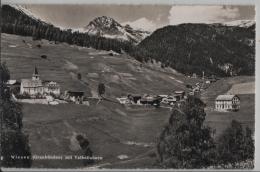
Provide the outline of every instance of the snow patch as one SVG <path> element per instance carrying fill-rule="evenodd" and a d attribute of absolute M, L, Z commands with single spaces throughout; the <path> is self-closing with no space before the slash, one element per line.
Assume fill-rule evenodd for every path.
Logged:
<path fill-rule="evenodd" d="M 228 26 L 234 26 L 243 27 L 247 28 L 255 24 L 255 21 L 253 20 L 236 20 L 232 21 L 223 23 L 223 25 Z"/>

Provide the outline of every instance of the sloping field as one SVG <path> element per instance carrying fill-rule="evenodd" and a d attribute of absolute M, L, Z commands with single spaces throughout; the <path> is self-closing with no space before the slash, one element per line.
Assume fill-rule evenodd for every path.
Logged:
<path fill-rule="evenodd" d="M 230 90 L 229 89 L 228 93 L 233 94 L 255 94 L 255 82 L 246 82 L 248 83 L 244 83 L 234 84 Z"/>
<path fill-rule="evenodd" d="M 247 126 L 253 130 L 255 129 L 255 80 L 254 76 L 236 76 L 238 77 L 227 78 L 223 78 L 219 80 L 214 84 L 209 87 L 202 95 L 202 99 L 207 105 L 206 110 L 207 115 L 206 119 L 207 123 L 214 129 L 216 129 L 216 137 L 220 135 L 222 131 L 223 131 L 228 127 L 232 120 L 236 120 L 242 123 L 245 127 Z M 221 94 L 236 94 L 240 97 L 241 103 L 241 107 L 239 111 L 235 112 L 218 112 L 214 110 L 214 102 L 216 97 Z"/>
<path fill-rule="evenodd" d="M 70 148 L 77 146 L 71 141 L 76 133 L 84 135 L 89 139 L 91 148 L 95 156 L 100 156 L 104 159 L 100 161 L 96 161 L 97 165 L 118 163 L 120 161 L 116 156 L 123 155 L 127 155 L 129 159 L 133 159 L 151 150 L 155 144 L 158 136 L 163 127 L 168 120 L 170 113 L 167 109 L 152 109 L 136 111 L 130 110 L 132 109 L 127 110 L 123 106 L 109 102 L 101 102 L 98 106 L 68 105 L 60 105 L 56 106 L 38 105 L 24 104 L 24 122 L 25 132 L 29 134 L 30 142 L 33 154 L 40 155 L 82 155 L 82 150 Z M 82 161 L 78 160 L 60 161 L 43 161 L 41 160 L 32 162 L 34 167 L 68 168 L 75 167 L 83 167 Z M 122 111 L 125 115 L 121 115 Z M 128 144 L 133 142 L 136 144 Z"/>
<path fill-rule="evenodd" d="M 75 135 L 81 134 L 87 137 L 94 155 L 103 157 L 103 160 L 96 161 L 96 165 L 124 161 L 117 158 L 121 155 L 126 155 L 128 160 L 133 160 L 149 151 L 153 150 L 157 137 L 168 120 L 170 113 L 169 109 L 156 109 L 152 108 L 148 109 L 137 108 L 137 109 L 126 108 L 119 104 L 110 102 L 102 102 L 97 105 L 93 103 L 89 106 L 69 104 L 61 104 L 56 106 L 52 106 L 35 104 L 23 104 L 24 121 L 24 130 L 28 134 L 32 152 L 33 155 L 81 155 L 82 152 L 75 141 Z M 113 99 L 118 96 L 125 95 L 129 93 L 144 94 L 144 93 L 163 94 L 168 94 L 176 90 L 185 90 L 185 83 L 196 82 L 170 70 L 154 70 L 148 66 L 141 64 L 127 55 L 110 56 L 90 48 L 84 48 L 61 43 L 57 44 L 51 43 L 45 40 L 41 41 L 32 41 L 30 37 L 24 37 L 6 34 L 2 34 L 1 51 L 2 60 L 6 62 L 11 74 L 12 79 L 30 78 L 33 72 L 34 66 L 37 66 L 40 76 L 44 80 L 52 80 L 57 82 L 62 86 L 62 91 L 67 90 L 76 90 L 85 91 L 85 96 L 97 96 L 97 86 L 100 81 L 106 84 L 106 97 Z M 37 160 L 33 161 L 33 167 L 65 168 L 82 167 L 82 160 L 77 160 Z M 79 72 L 82 76 L 82 80 L 76 79 Z M 47 59 L 41 58 L 41 55 L 46 55 Z M 40 44 L 41 48 L 36 47 Z"/>
<path fill-rule="evenodd" d="M 105 83 L 107 88 L 107 96 L 114 97 L 127 94 L 128 93 L 144 93 L 167 94 L 172 92 L 175 90 L 185 89 L 185 84 L 193 81 L 186 78 L 172 70 L 154 70 L 148 65 L 144 65 L 130 57 L 126 55 L 112 56 L 102 53 L 98 53 L 99 51 L 94 49 L 74 46 L 63 43 L 57 44 L 44 40 L 42 41 L 34 41 L 29 37 L 24 37 L 6 34 L 2 34 L 2 40 L 1 44 L 2 52 L 1 51 L 2 60 L 6 62 L 11 72 L 12 79 L 30 78 L 32 74 L 34 67 L 37 66 L 39 71 L 40 77 L 44 80 L 50 80 L 57 81 L 62 86 L 62 90 L 81 90 L 86 92 L 86 95 L 93 96 L 96 94 L 98 82 L 102 82 Z M 82 77 L 82 81 L 77 80 L 77 73 L 81 73 Z M 41 55 L 46 55 L 47 59 L 41 58 Z M 41 48 L 36 47 L 40 44 Z M 175 80 L 171 79 L 170 77 L 175 78 Z"/>

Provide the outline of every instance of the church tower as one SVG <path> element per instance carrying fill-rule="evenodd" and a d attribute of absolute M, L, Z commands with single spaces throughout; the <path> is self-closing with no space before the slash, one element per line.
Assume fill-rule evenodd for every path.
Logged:
<path fill-rule="evenodd" d="M 32 80 L 39 80 L 39 76 L 41 75 L 39 75 L 37 67 L 35 66 L 34 72 L 32 76 Z"/>

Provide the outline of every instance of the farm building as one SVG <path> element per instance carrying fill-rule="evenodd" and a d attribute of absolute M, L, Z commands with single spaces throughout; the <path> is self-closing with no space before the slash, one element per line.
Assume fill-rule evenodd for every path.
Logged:
<path fill-rule="evenodd" d="M 179 101 L 183 99 L 184 99 L 185 95 L 185 92 L 183 91 L 174 91 L 174 97 L 175 97 L 177 101 Z"/>
<path fill-rule="evenodd" d="M 83 102 L 84 96 L 84 92 L 80 91 L 65 91 L 65 100 L 69 100 L 76 103 L 77 104 L 82 104 Z"/>
<path fill-rule="evenodd" d="M 142 97 L 141 95 L 133 94 L 134 95 L 130 94 L 127 96 L 130 101 L 135 104 L 140 104 L 140 101 Z"/>
<path fill-rule="evenodd" d="M 120 97 L 122 98 L 117 98 L 117 99 L 120 103 L 121 104 L 130 104 L 131 102 L 128 97 Z"/>
<path fill-rule="evenodd" d="M 51 81 L 49 82 L 45 82 L 44 87 L 44 93 L 49 94 L 53 94 L 57 96 L 60 95 L 60 88 L 59 84 L 55 83 L 57 82 Z"/>
<path fill-rule="evenodd" d="M 7 87 L 13 92 L 20 92 L 20 87 L 21 83 L 16 80 L 8 80 L 6 83 Z"/>
<path fill-rule="evenodd" d="M 220 95 L 216 98 L 215 103 L 215 109 L 218 111 L 236 111 L 240 109 L 240 98 L 236 95 Z"/>
<path fill-rule="evenodd" d="M 176 98 L 172 96 L 170 96 L 162 98 L 162 103 L 169 104 L 169 105 L 173 105 L 177 102 Z"/>
<path fill-rule="evenodd" d="M 146 95 L 142 97 L 140 101 L 141 104 L 146 105 L 152 105 L 158 107 L 160 106 L 161 98 L 157 96 L 154 96 Z"/>
<path fill-rule="evenodd" d="M 34 72 L 32 76 L 32 79 L 21 79 L 20 92 L 20 94 L 27 94 L 31 96 L 34 96 L 40 94 L 40 95 L 47 94 L 51 94 L 59 95 L 60 93 L 60 87 L 57 83 L 52 81 L 43 83 L 43 82 L 39 77 L 38 69 L 35 66 Z"/>

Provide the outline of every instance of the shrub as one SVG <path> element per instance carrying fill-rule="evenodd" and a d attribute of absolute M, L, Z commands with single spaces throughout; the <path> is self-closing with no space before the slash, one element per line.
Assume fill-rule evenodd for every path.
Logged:
<path fill-rule="evenodd" d="M 78 80 L 81 80 L 82 78 L 82 77 L 81 73 L 78 73 L 77 76 Z"/>
<path fill-rule="evenodd" d="M 43 59 L 47 59 L 47 55 L 41 55 L 42 60 Z"/>
<path fill-rule="evenodd" d="M 88 158 L 83 160 L 83 164 L 86 165 L 88 165 L 94 163 L 94 161 L 95 160 L 91 159 L 93 155 L 93 153 L 89 146 L 90 143 L 89 143 L 88 139 L 81 135 L 77 135 L 76 138 L 80 146 L 83 151 L 84 156 L 89 157 L 89 160 Z"/>
<path fill-rule="evenodd" d="M 243 129 L 242 124 L 237 121 L 233 120 L 231 123 L 230 127 L 227 128 L 219 138 L 218 141 L 218 148 L 217 146 L 219 156 L 218 158 L 219 162 L 224 164 L 229 163 L 234 164 L 238 162 L 245 161 L 249 159 L 254 159 L 254 141 L 252 137 L 252 132 L 247 126 L 246 129 Z"/>

